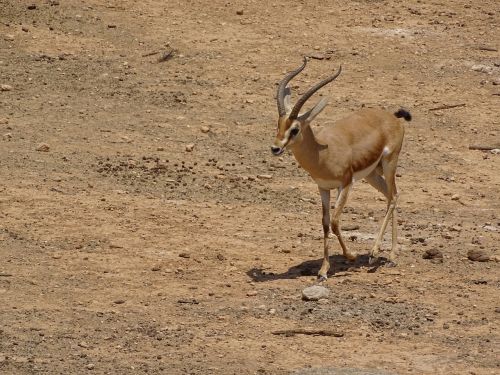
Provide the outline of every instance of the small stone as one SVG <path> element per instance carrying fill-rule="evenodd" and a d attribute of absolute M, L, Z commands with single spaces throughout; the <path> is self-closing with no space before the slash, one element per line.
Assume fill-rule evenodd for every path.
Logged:
<path fill-rule="evenodd" d="M 250 297 L 251 296 L 255 296 L 257 295 L 257 291 L 253 290 L 246 293 L 246 295 Z"/>
<path fill-rule="evenodd" d="M 116 300 L 112 303 L 117 304 L 124 304 L 126 301 L 122 299 L 117 299 L 119 300 Z"/>
<path fill-rule="evenodd" d="M 5 140 L 9 140 L 12 139 L 12 133 L 5 133 L 4 135 L 3 133 L 3 137 Z"/>
<path fill-rule="evenodd" d="M 268 311 L 270 315 L 274 315 L 276 313 L 276 309 L 272 308 L 270 309 L 268 310 L 270 311 Z"/>
<path fill-rule="evenodd" d="M 488 231 L 497 232 L 500 230 L 496 227 L 492 225 L 486 225 L 482 228 Z"/>
<path fill-rule="evenodd" d="M 157 147 L 157 151 L 163 151 L 166 149 L 163 147 Z"/>
<path fill-rule="evenodd" d="M 319 285 L 315 285 L 305 288 L 302 292 L 302 299 L 308 301 L 316 301 L 320 299 L 327 298 L 329 295 L 329 290 L 325 287 Z"/>
<path fill-rule="evenodd" d="M 236 13 L 238 15 L 243 15 L 244 13 L 244 11 L 242 10 L 237 10 Z"/>
<path fill-rule="evenodd" d="M 39 144 L 36 148 L 36 151 L 43 152 L 48 152 L 50 150 L 50 146 L 49 145 L 45 143 L 43 143 Z"/>
<path fill-rule="evenodd" d="M 154 272 L 156 272 L 161 270 L 161 266 L 157 265 L 155 266 L 154 266 L 150 269 Z"/>
<path fill-rule="evenodd" d="M 0 124 L 8 124 L 9 122 L 10 121 L 6 118 L 0 118 Z"/>
<path fill-rule="evenodd" d="M 500 85 L 500 78 L 495 78 L 494 80 L 493 78 L 492 84 L 495 85 Z"/>
<path fill-rule="evenodd" d="M 179 257 L 183 258 L 188 259 L 190 258 L 190 254 L 189 254 L 185 252 L 181 252 L 183 253 L 179 253 Z"/>
<path fill-rule="evenodd" d="M 89 346 L 87 342 L 83 341 L 82 341 L 78 343 L 78 347 L 79 346 L 83 348 L 88 348 Z"/>
<path fill-rule="evenodd" d="M 27 8 L 29 10 L 33 10 L 37 9 L 37 6 L 34 4 L 30 4 L 32 5 L 28 5 Z"/>
<path fill-rule="evenodd" d="M 469 260 L 473 261 L 482 262 L 486 262 L 491 260 L 491 256 L 484 251 L 485 250 L 477 249 L 472 249 L 468 251 L 467 256 Z"/>
<path fill-rule="evenodd" d="M 4 37 L 4 40 L 7 41 L 14 41 L 15 37 L 14 39 L 14 35 L 10 34 L 6 34 Z"/>
<path fill-rule="evenodd" d="M 1 84 L 0 87 L 0 91 L 10 91 L 12 90 L 12 86 L 7 84 Z"/>
<path fill-rule="evenodd" d="M 24 25 L 21 29 L 23 30 L 21 31 L 28 32 L 29 32 L 29 29 L 26 27 Z"/>
<path fill-rule="evenodd" d="M 355 224 L 348 224 L 344 226 L 343 225 L 341 229 L 345 231 L 350 231 L 357 230 L 361 227 L 359 225 Z"/>
<path fill-rule="evenodd" d="M 256 176 L 260 179 L 272 179 L 273 176 L 269 174 L 260 174 Z"/>
<path fill-rule="evenodd" d="M 189 144 L 185 146 L 186 153 L 187 152 L 192 152 L 195 146 L 194 144 Z"/>
<path fill-rule="evenodd" d="M 486 65 L 480 64 L 476 64 L 471 67 L 471 71 L 472 70 L 477 72 L 486 73 L 488 74 L 492 72 L 492 67 Z"/>
<path fill-rule="evenodd" d="M 111 29 L 113 29 L 117 27 L 116 25 L 112 24 L 108 24 L 107 27 Z"/>
<path fill-rule="evenodd" d="M 326 57 L 324 54 L 316 52 L 309 54 L 309 57 L 313 59 L 319 60 L 323 60 L 327 58 Z"/>
<path fill-rule="evenodd" d="M 442 253 L 439 249 L 433 248 L 425 251 L 422 257 L 423 259 L 427 259 L 432 260 L 436 262 L 442 262 L 443 260 L 443 255 Z"/>
<path fill-rule="evenodd" d="M 86 368 L 89 370 L 91 370 L 95 368 L 95 365 L 92 363 L 90 363 L 86 365 Z"/>
<path fill-rule="evenodd" d="M 201 132 L 204 133 L 208 133 L 210 131 L 210 127 L 206 126 L 202 126 L 201 128 Z"/>
<path fill-rule="evenodd" d="M 460 196 L 457 194 L 453 194 L 451 198 L 451 200 L 456 200 L 456 201 L 460 200 Z"/>

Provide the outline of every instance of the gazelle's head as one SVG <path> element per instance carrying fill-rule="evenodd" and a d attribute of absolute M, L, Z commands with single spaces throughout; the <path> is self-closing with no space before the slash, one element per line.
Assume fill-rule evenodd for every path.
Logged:
<path fill-rule="evenodd" d="M 336 79 L 341 74 L 341 68 L 332 76 L 321 81 L 308 90 L 296 103 L 292 108 L 290 100 L 291 90 L 287 86 L 290 81 L 304 69 L 307 63 L 307 58 L 304 56 L 304 62 L 300 67 L 286 75 L 279 84 L 277 94 L 277 101 L 279 117 L 277 135 L 273 144 L 270 149 L 274 155 L 281 155 L 284 151 L 286 147 L 302 141 L 302 132 L 326 106 L 327 102 L 325 98 L 321 99 L 312 109 L 305 113 L 299 114 L 303 106 L 312 95 L 322 87 Z"/>

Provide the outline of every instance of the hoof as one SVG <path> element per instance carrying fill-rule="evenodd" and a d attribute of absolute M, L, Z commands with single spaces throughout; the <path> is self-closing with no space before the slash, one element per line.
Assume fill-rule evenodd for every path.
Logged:
<path fill-rule="evenodd" d="M 393 268 L 397 266 L 397 263 L 393 261 L 389 260 L 388 261 L 384 263 L 384 266 L 389 268 Z"/>
<path fill-rule="evenodd" d="M 318 274 L 317 281 L 319 283 L 321 283 L 327 281 L 328 277 L 326 275 L 322 275 Z"/>

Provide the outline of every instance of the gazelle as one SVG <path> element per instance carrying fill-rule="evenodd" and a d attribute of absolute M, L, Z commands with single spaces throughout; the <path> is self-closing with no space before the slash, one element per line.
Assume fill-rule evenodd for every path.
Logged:
<path fill-rule="evenodd" d="M 411 121 L 411 114 L 403 108 L 394 113 L 379 109 L 362 109 L 335 123 L 313 132 L 310 124 L 325 107 L 327 103 L 325 98 L 321 99 L 310 111 L 300 114 L 302 107 L 315 92 L 338 77 L 341 72 L 341 68 L 333 75 L 319 82 L 302 95 L 292 108 L 290 99 L 291 91 L 287 84 L 306 67 L 307 61 L 305 57 L 302 66 L 287 74 L 278 85 L 277 100 L 279 117 L 277 135 L 271 149 L 274 155 L 281 155 L 286 148 L 290 149 L 301 167 L 308 172 L 319 188 L 322 202 L 322 220 L 324 235 L 324 256 L 322 265 L 318 273 L 319 279 L 326 280 L 330 266 L 329 259 L 329 229 L 330 225 L 339 242 L 345 257 L 350 260 L 355 260 L 356 256 L 347 249 L 341 234 L 339 219 L 354 181 L 364 179 L 387 198 L 387 210 L 374 245 L 370 253 L 370 264 L 378 253 L 383 236 L 389 221 L 392 215 L 392 245 L 389 258 L 390 264 L 394 264 L 397 244 L 397 224 L 395 207 L 398 199 L 395 177 L 399 154 L 401 150 L 404 134 L 404 127 L 399 118 Z M 331 221 L 330 218 L 330 193 L 331 189 L 337 189 L 338 193 Z"/>

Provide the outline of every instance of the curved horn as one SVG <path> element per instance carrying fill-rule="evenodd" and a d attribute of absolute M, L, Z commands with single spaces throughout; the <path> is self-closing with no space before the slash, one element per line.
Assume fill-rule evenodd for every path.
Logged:
<path fill-rule="evenodd" d="M 296 103 L 291 112 L 288 119 L 294 120 L 297 118 L 302 107 L 311 96 L 322 87 L 336 79 L 340 74 L 342 70 L 341 65 L 338 70 L 334 75 L 323 80 L 318 83 L 311 88 L 305 93 L 302 96 Z"/>
<path fill-rule="evenodd" d="M 284 103 L 285 93 L 285 89 L 287 85 L 290 81 L 293 78 L 302 71 L 305 67 L 307 63 L 307 59 L 305 56 L 302 66 L 291 72 L 286 75 L 280 82 L 278 87 L 277 96 L 277 101 L 279 116 L 281 117 L 286 115 L 286 111 Z"/>

